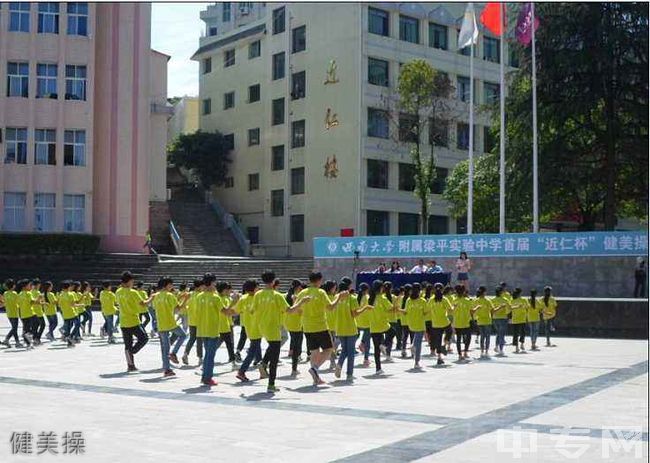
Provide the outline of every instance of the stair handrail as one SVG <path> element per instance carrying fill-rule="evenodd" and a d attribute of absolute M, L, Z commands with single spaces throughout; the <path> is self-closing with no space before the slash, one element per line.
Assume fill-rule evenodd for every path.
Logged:
<path fill-rule="evenodd" d="M 228 229 L 231 231 L 243 254 L 246 256 L 250 255 L 250 243 L 242 229 L 235 219 L 233 215 L 227 212 L 219 202 L 214 197 L 211 192 L 206 192 L 206 200 L 216 214 L 219 219 L 224 225 Z"/>
<path fill-rule="evenodd" d="M 183 240 L 171 219 L 169 222 L 169 227 L 170 237 L 176 251 L 177 255 L 183 255 Z"/>

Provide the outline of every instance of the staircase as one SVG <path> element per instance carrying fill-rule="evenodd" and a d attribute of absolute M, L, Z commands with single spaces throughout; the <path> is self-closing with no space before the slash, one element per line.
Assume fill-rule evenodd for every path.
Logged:
<path fill-rule="evenodd" d="M 233 236 L 231 231 L 220 222 L 215 213 L 206 202 L 199 191 L 190 187 L 173 189 L 172 199 L 169 203 L 169 209 L 172 220 L 183 241 L 183 255 L 220 256 L 242 256 L 242 250 Z"/>

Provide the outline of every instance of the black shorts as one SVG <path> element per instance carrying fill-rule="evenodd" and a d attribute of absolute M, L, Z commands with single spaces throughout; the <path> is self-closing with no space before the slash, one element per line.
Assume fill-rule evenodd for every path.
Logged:
<path fill-rule="evenodd" d="M 319 332 L 305 333 L 307 347 L 310 351 L 314 351 L 320 349 L 324 350 L 333 348 L 332 338 L 328 331 L 321 331 Z"/>

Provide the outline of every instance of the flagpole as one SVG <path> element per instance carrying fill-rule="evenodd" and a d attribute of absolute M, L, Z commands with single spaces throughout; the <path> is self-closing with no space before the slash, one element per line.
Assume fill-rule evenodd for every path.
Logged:
<path fill-rule="evenodd" d="M 474 42 L 472 39 L 470 46 L 470 93 L 469 116 L 469 160 L 468 183 L 468 195 L 467 218 L 467 234 L 472 234 L 473 226 L 473 188 L 474 166 L 473 160 L 474 142 L 474 65 L 473 60 L 474 56 Z"/>
<path fill-rule="evenodd" d="M 531 1 L 531 9 L 532 49 L 532 95 L 533 105 L 532 109 L 533 129 L 533 233 L 539 233 L 539 202 L 538 179 L 538 150 L 537 127 L 537 101 L 536 78 L 536 50 L 535 27 L 535 4 Z"/>
<path fill-rule="evenodd" d="M 504 66 L 505 58 L 504 46 L 505 38 L 505 27 L 506 4 L 501 2 L 500 7 L 500 25 L 501 29 L 500 52 L 500 136 L 499 151 L 500 155 L 499 166 L 500 183 L 499 190 L 499 233 L 503 234 L 506 233 L 505 211 L 505 64 Z"/>

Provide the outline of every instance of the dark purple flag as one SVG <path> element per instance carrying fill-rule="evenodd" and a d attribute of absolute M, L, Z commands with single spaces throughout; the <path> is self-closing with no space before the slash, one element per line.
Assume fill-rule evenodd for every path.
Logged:
<path fill-rule="evenodd" d="M 531 42 L 533 29 L 532 28 L 532 18 L 531 3 L 524 3 L 520 11 L 515 31 L 516 37 L 519 43 L 526 46 Z M 535 16 L 535 30 L 537 30 L 539 26 L 539 18 Z"/>

